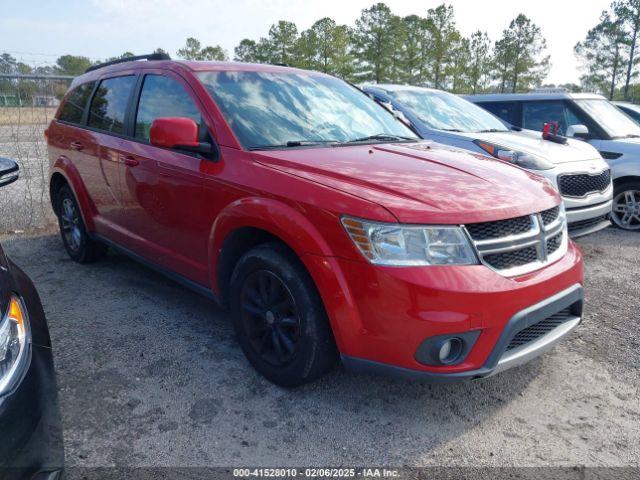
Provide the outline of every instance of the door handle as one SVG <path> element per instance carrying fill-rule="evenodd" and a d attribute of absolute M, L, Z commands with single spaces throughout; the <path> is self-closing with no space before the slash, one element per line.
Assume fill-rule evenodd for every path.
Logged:
<path fill-rule="evenodd" d="M 80 151 L 84 149 L 84 145 L 80 142 L 76 141 L 74 141 L 70 143 L 70 148 L 77 151 Z"/>
<path fill-rule="evenodd" d="M 139 163 L 139 162 L 135 157 L 131 156 L 124 156 L 123 159 L 123 163 L 128 166 L 130 167 L 134 167 L 140 164 Z"/>

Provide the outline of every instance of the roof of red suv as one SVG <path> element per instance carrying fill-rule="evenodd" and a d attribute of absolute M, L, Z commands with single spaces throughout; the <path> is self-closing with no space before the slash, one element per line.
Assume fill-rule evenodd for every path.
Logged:
<path fill-rule="evenodd" d="M 81 83 L 99 78 L 105 75 L 121 72 L 128 72 L 140 68 L 158 68 L 173 69 L 182 67 L 194 72 L 207 71 L 250 71 L 291 73 L 295 72 L 302 73 L 323 75 L 322 73 L 285 66 L 265 64 L 234 62 L 194 61 L 176 60 L 166 60 L 152 61 L 138 60 L 140 61 L 125 62 L 103 67 L 86 73 L 74 79 L 74 84 Z"/>

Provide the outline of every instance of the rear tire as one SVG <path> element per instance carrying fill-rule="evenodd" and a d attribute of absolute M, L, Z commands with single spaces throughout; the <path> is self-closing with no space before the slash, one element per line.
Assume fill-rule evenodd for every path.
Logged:
<path fill-rule="evenodd" d="M 337 365 L 338 353 L 322 301 L 310 276 L 298 258 L 285 247 L 277 243 L 268 243 L 254 248 L 241 257 L 234 270 L 230 284 L 230 302 L 235 332 L 243 352 L 254 368 L 271 382 L 284 387 L 295 387 L 316 379 Z"/>
<path fill-rule="evenodd" d="M 107 249 L 105 245 L 90 238 L 87 232 L 78 203 L 73 193 L 68 185 L 65 185 L 60 188 L 55 197 L 56 209 L 61 237 L 65 248 L 70 258 L 76 262 L 83 264 L 93 262 L 105 256 Z"/>
<path fill-rule="evenodd" d="M 611 215 L 611 219 L 614 225 L 622 229 L 632 231 L 636 231 L 640 230 L 640 181 L 634 180 L 627 180 L 614 185 L 613 203 Z"/>

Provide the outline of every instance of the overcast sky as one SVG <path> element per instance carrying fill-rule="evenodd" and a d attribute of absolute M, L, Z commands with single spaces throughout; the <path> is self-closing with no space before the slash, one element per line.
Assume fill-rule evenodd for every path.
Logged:
<path fill-rule="evenodd" d="M 221 44 L 232 57 L 234 47 L 245 37 L 256 39 L 267 34 L 270 25 L 280 19 L 294 21 L 300 30 L 308 28 L 314 21 L 328 15 L 338 22 L 352 25 L 363 9 L 376 2 L 369 0 L 94 0 L 0 0 L 0 53 L 6 51 L 28 63 L 51 63 L 61 54 L 85 55 L 95 60 L 117 55 L 129 50 L 137 54 L 146 53 L 160 47 L 174 54 L 188 36 L 194 36 L 206 44 Z M 478 29 L 486 30 L 494 41 L 511 20 L 520 12 L 527 15 L 541 28 L 547 43 L 552 65 L 547 83 L 577 82 L 580 74 L 573 50 L 575 43 L 583 39 L 588 29 L 597 23 L 601 11 L 609 6 L 611 0 L 449 0 L 454 9 L 458 27 L 465 36 Z M 443 2 L 436 0 L 387 0 L 386 4 L 398 15 L 426 14 L 426 10 Z"/>

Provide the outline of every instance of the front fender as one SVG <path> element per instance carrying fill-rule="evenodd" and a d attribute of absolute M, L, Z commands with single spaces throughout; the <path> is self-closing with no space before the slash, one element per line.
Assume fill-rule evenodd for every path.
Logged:
<path fill-rule="evenodd" d="M 56 175 L 61 175 L 74 193 L 80 207 L 82 217 L 85 225 L 88 231 L 95 231 L 93 219 L 97 214 L 97 210 L 87 190 L 77 169 L 70 159 L 64 156 L 59 156 L 51 168 L 50 175 L 50 186 Z M 53 206 L 53 197 L 51 199 Z"/>
<path fill-rule="evenodd" d="M 295 208 L 278 200 L 258 197 L 245 197 L 230 204 L 218 215 L 209 236 L 209 252 L 211 279 L 214 291 L 218 291 L 218 281 L 215 274 L 218 270 L 218 258 L 225 240 L 229 234 L 238 229 L 246 227 L 261 229 L 281 239 L 300 257 L 307 253 L 324 256 L 333 256 L 334 252 L 326 240 L 319 232 L 311 219 L 303 213 L 302 207 Z M 325 215 L 334 216 L 327 211 Z"/>
<path fill-rule="evenodd" d="M 314 282 L 326 309 L 335 339 L 340 350 L 344 351 L 343 330 L 350 330 L 349 323 L 358 313 L 343 274 L 335 258 L 349 254 L 344 252 L 349 240 L 341 228 L 338 218 L 332 213 L 321 210 L 308 211 L 298 204 L 290 205 L 277 200 L 257 197 L 247 197 L 230 204 L 221 212 L 213 226 L 209 237 L 210 281 L 213 293 L 220 296 L 219 259 L 225 240 L 236 230 L 249 227 L 263 230 L 278 238 L 295 252 L 304 265 Z"/>
<path fill-rule="evenodd" d="M 607 162 L 611 168 L 612 173 L 612 177 L 615 182 L 618 178 L 629 177 L 640 177 L 640 160 L 637 156 L 626 153 L 622 157 L 612 160 L 608 160 Z"/>

